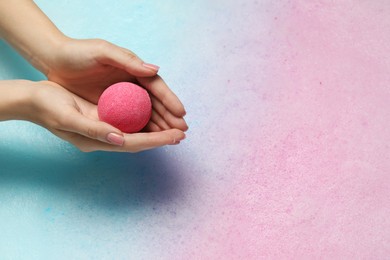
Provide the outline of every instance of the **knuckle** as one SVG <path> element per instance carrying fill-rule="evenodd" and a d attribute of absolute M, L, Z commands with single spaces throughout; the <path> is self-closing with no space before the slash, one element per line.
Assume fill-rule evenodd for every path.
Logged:
<path fill-rule="evenodd" d="M 97 139 L 98 137 L 98 131 L 96 129 L 89 127 L 87 130 L 87 136 L 93 139 Z"/>
<path fill-rule="evenodd" d="M 102 49 L 108 48 L 107 47 L 111 44 L 107 41 L 102 39 L 95 39 L 95 42 L 96 46 L 97 46 Z"/>
<path fill-rule="evenodd" d="M 136 55 L 130 51 L 125 51 L 125 54 L 128 60 L 130 60 L 130 62 L 138 61 L 138 59 L 137 55 Z"/>

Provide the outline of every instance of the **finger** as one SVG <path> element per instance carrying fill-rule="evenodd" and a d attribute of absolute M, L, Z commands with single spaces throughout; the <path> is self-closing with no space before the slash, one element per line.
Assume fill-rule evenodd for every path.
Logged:
<path fill-rule="evenodd" d="M 158 113 L 154 110 L 153 109 L 151 117 L 151 121 L 160 127 L 161 129 L 166 130 L 170 129 L 171 128 Z"/>
<path fill-rule="evenodd" d="M 152 77 L 137 77 L 138 82 L 143 86 L 154 96 L 174 115 L 179 117 L 183 117 L 186 113 L 183 105 L 179 99 L 169 88 L 159 75 Z"/>
<path fill-rule="evenodd" d="M 163 130 L 158 126 L 158 125 L 151 121 L 149 121 L 147 125 L 144 127 L 143 132 L 159 132 Z"/>
<path fill-rule="evenodd" d="M 80 135 L 63 131 L 58 131 L 54 133 L 61 138 L 68 141 L 77 147 L 82 151 L 86 152 L 97 151 L 105 151 L 128 152 L 137 152 L 151 149 L 159 147 L 166 145 L 174 145 L 179 143 L 185 138 L 185 134 L 181 131 L 176 129 L 166 130 L 166 131 L 149 133 L 145 133 L 129 134 L 125 135 L 126 140 L 124 146 L 116 146 L 96 140 Z"/>
<path fill-rule="evenodd" d="M 118 129 L 104 122 L 90 119 L 78 112 L 74 112 L 64 119 L 62 120 L 60 130 L 72 132 L 87 137 L 87 138 L 120 146 L 123 145 L 124 141 L 123 133 Z"/>
<path fill-rule="evenodd" d="M 105 41 L 102 41 L 100 52 L 97 59 L 100 63 L 110 65 L 123 70 L 127 72 L 132 75 L 139 77 L 150 77 L 156 75 L 159 69 L 159 67 L 155 65 L 143 62 L 136 54 L 126 49 Z"/>
<path fill-rule="evenodd" d="M 188 126 L 186 122 L 183 118 L 179 118 L 173 115 L 168 111 L 167 111 L 163 117 L 165 121 L 170 127 L 171 128 L 175 128 L 179 129 L 183 131 L 187 131 L 188 130 Z"/>
<path fill-rule="evenodd" d="M 164 106 L 159 100 L 152 96 L 151 98 L 152 104 L 153 109 L 158 113 L 171 128 L 175 128 L 179 129 L 183 131 L 187 131 L 188 130 L 188 126 L 186 122 L 182 117 L 178 117 L 174 116 L 171 112 L 167 110 Z"/>
<path fill-rule="evenodd" d="M 183 131 L 176 129 L 170 129 L 162 131 L 158 132 L 142 133 L 131 134 L 125 135 L 125 143 L 123 147 L 124 150 L 128 149 L 134 151 L 141 151 L 151 149 L 162 146 L 175 144 L 176 142 L 181 141 L 185 139 L 185 135 Z"/>

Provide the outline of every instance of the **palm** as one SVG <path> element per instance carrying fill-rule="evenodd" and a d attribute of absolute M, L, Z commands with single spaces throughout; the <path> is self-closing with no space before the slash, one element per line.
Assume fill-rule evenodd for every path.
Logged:
<path fill-rule="evenodd" d="M 51 125 L 51 121 L 63 118 L 68 118 L 70 114 L 79 113 L 88 118 L 94 120 L 98 120 L 97 109 L 96 105 L 66 90 L 59 85 L 55 83 L 48 81 L 39 82 L 42 95 L 41 99 L 39 101 L 40 105 L 43 109 L 47 115 L 41 119 L 42 120 L 35 123 L 46 125 Z"/>
<path fill-rule="evenodd" d="M 72 40 L 63 45 L 51 68 L 47 74 L 49 80 L 57 83 L 84 99 L 96 104 L 103 91 L 109 86 L 115 83 L 123 81 L 134 82 L 146 88 L 151 96 L 153 107 L 153 111 L 151 119 L 145 130 L 154 132 L 173 128 L 177 128 L 185 131 L 188 128 L 183 118 L 185 113 L 184 108 L 180 101 L 159 76 L 155 76 L 156 72 L 140 72 L 140 68 L 133 64 L 135 60 L 141 61 L 134 54 L 127 50 L 100 40 Z M 122 63 L 116 60 L 122 60 Z"/>

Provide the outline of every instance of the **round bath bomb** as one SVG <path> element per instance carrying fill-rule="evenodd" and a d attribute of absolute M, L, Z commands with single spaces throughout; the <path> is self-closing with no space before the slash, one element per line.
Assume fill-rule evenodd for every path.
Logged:
<path fill-rule="evenodd" d="M 152 111 L 152 104 L 148 92 L 143 88 L 135 84 L 127 82 L 122 82 L 111 85 L 103 92 L 98 102 L 98 115 L 100 120 L 110 124 L 113 126 L 126 133 L 132 133 L 137 132 L 144 128 L 150 119 Z"/>

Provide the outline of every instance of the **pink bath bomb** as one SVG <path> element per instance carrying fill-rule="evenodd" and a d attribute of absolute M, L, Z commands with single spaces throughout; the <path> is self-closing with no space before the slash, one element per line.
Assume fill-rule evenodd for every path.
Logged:
<path fill-rule="evenodd" d="M 100 120 L 106 122 L 126 133 L 132 133 L 137 132 L 144 128 L 150 119 L 152 111 L 152 104 L 148 92 L 143 88 L 135 84 L 127 82 L 121 82 L 112 85 L 103 92 L 98 102 L 98 115 Z"/>

